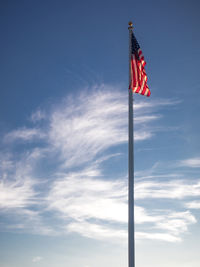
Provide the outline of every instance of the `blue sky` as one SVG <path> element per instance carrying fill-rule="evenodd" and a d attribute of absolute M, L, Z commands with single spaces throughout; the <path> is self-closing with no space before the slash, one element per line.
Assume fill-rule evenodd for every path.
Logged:
<path fill-rule="evenodd" d="M 0 255 L 1 267 L 24 267 L 28 266 L 53 267 L 113 267 L 127 266 L 127 180 L 128 64 L 128 21 L 133 20 L 135 32 L 147 62 L 148 83 L 152 94 L 150 98 L 136 95 L 134 99 L 135 133 L 135 212 L 136 234 L 136 267 L 199 267 L 200 191 L 199 97 L 200 81 L 198 70 L 200 37 L 199 2 L 194 0 L 188 1 L 61 1 L 57 1 L 1 1 L 0 16 L 1 41 L 0 46 L 1 59 L 0 64 L 0 180 Z"/>

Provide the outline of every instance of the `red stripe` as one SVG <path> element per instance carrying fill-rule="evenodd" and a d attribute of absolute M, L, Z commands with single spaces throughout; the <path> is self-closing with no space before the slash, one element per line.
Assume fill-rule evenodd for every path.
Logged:
<path fill-rule="evenodd" d="M 139 59 L 134 55 L 132 55 L 131 60 L 131 83 L 130 81 L 129 89 L 132 89 L 133 91 L 134 92 L 143 95 L 147 94 L 147 96 L 150 96 L 150 91 L 147 85 L 147 76 L 144 67 L 146 64 L 144 57 L 141 50 L 139 49 L 138 51 Z M 141 88 L 143 90 L 140 92 Z"/>

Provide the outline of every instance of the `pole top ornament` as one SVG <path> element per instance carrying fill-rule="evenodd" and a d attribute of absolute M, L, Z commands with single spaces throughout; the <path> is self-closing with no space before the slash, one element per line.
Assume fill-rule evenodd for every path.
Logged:
<path fill-rule="evenodd" d="M 128 29 L 133 29 L 133 23 L 131 21 L 127 24 L 129 25 Z"/>

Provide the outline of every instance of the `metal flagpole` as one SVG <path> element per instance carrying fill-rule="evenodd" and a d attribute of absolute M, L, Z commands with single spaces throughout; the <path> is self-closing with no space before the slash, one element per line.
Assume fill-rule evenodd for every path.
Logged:
<path fill-rule="evenodd" d="M 135 243 L 134 224 L 134 138 L 133 131 L 134 127 L 133 118 L 133 94 L 132 89 L 129 89 L 129 162 L 128 167 L 129 171 L 128 186 L 128 266 L 131 267 L 135 267 Z M 129 28 L 128 26 L 129 32 L 129 86 L 131 83 L 131 63 L 132 41 L 132 34 L 133 26 L 132 22 L 129 22 Z"/>

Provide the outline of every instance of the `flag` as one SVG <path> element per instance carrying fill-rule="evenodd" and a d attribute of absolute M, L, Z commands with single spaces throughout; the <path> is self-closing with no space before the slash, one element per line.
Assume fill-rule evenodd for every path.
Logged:
<path fill-rule="evenodd" d="M 150 96 L 151 93 L 148 87 L 147 82 L 147 77 L 146 72 L 144 68 L 146 64 L 143 54 L 137 41 L 133 33 L 134 32 L 131 32 L 132 36 L 131 37 L 131 60 L 130 64 L 131 64 L 130 68 L 131 72 L 130 82 L 129 89 L 132 89 L 134 93 L 136 93 L 147 96 Z"/>

